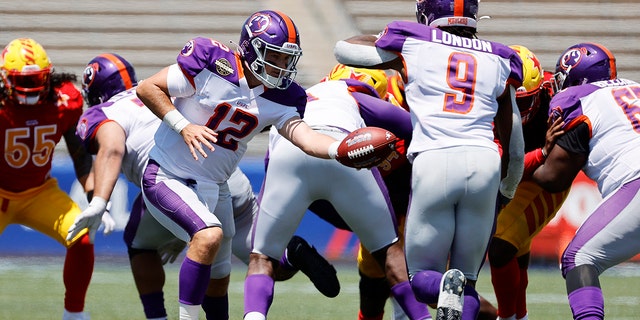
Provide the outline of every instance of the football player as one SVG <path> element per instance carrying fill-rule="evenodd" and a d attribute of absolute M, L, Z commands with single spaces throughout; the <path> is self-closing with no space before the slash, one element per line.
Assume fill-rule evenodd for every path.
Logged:
<path fill-rule="evenodd" d="M 189 243 L 186 256 L 181 265 L 179 298 L 181 319 L 196 319 L 205 293 L 220 300 L 220 314 L 224 316 L 231 265 L 231 241 L 235 231 L 231 201 L 227 181 L 245 152 L 249 141 L 269 125 L 275 126 L 283 136 L 310 155 L 323 158 L 335 158 L 339 142 L 334 138 L 314 131 L 299 117 L 296 108 L 306 105 L 306 93 L 294 80 L 298 60 L 302 54 L 298 30 L 291 18 L 279 11 L 263 10 L 253 14 L 242 24 L 237 51 L 232 50 L 220 42 L 209 38 L 198 37 L 188 41 L 178 56 L 175 64 L 168 66 L 139 84 L 137 94 L 142 101 L 162 121 L 155 135 L 155 144 L 151 151 L 141 184 L 145 202 L 152 215 L 179 238 Z M 210 277 L 218 281 L 215 292 L 207 291 L 207 284 Z M 246 282 L 251 286 L 254 278 L 249 277 Z M 255 271 L 251 262 L 248 269 Z"/>
<path fill-rule="evenodd" d="M 385 302 L 391 295 L 390 286 L 386 279 L 385 271 L 366 248 L 360 243 L 357 259 L 360 278 L 359 284 L 360 304 L 358 319 L 362 320 L 371 319 L 383 319 Z M 406 140 L 396 144 L 396 150 L 384 161 L 378 167 L 389 193 L 390 200 L 395 213 L 400 244 L 403 245 L 403 237 L 404 219 L 406 212 L 410 190 L 410 166 L 404 153 Z M 402 108 L 403 100 L 403 82 L 398 73 L 391 71 L 387 74 L 384 70 L 354 68 L 338 63 L 322 81 L 349 79 L 357 80 L 367 84 L 374 88 L 380 97 L 389 102 L 388 107 L 398 106 Z M 394 298 L 394 318 L 407 317 L 401 306 L 396 303 Z M 312 206 L 312 211 L 322 217 L 329 215 L 328 210 L 321 212 Z M 340 229 L 345 224 L 335 224 Z M 337 219 L 325 219 L 330 222 Z M 360 109 L 366 113 L 366 108 Z M 372 120 L 364 116 L 365 120 Z"/>
<path fill-rule="evenodd" d="M 149 151 L 154 145 L 153 136 L 161 122 L 136 96 L 135 88 L 137 80 L 133 66 L 118 54 L 106 53 L 97 56 L 89 61 L 83 76 L 83 95 L 90 106 L 81 117 L 77 127 L 77 133 L 90 153 L 97 155 L 94 163 L 95 179 L 94 197 L 109 199 L 121 171 L 130 182 L 139 186 L 142 172 L 147 161 Z M 165 281 L 163 263 L 173 262 L 184 248 L 186 243 L 178 239 L 155 220 L 147 211 L 140 195 L 134 201 L 124 235 L 134 279 L 147 319 L 166 319 L 167 315 L 164 306 L 163 286 Z M 302 238 L 294 237 L 290 242 L 278 271 L 277 280 L 285 280 L 293 276 L 299 268 L 306 273 L 325 295 L 336 296 L 339 290 L 335 269 Z M 231 193 L 236 233 L 233 239 L 233 254 L 247 264 L 250 251 L 250 228 L 257 209 L 257 202 L 248 179 L 237 167 L 229 179 L 229 188 Z M 214 314 L 216 299 L 205 294 L 202 307 L 208 315 Z M 87 208 L 80 221 L 99 219 L 103 211 Z"/>
<path fill-rule="evenodd" d="M 269 270 L 269 261 L 277 261 L 286 243 L 284 239 L 293 234 L 306 210 L 313 202 L 320 200 L 328 201 L 347 225 L 359 238 L 363 246 L 371 252 L 371 263 L 376 265 L 388 283 L 387 290 L 381 292 L 385 299 L 392 293 L 410 319 L 430 319 L 427 308 L 416 300 L 409 284 L 393 206 L 389 201 L 389 193 L 382 180 L 381 171 L 378 167 L 371 170 L 355 170 L 331 161 L 310 157 L 272 130 L 270 137 L 267 171 L 261 194 L 260 210 L 254 226 L 254 236 L 250 267 L 245 284 L 245 319 L 265 319 L 273 293 L 273 283 L 261 270 Z M 381 99 L 379 95 L 386 96 L 386 75 L 383 71 L 359 70 L 337 64 L 327 79 L 307 89 L 308 103 L 303 112 L 303 120 L 316 130 L 342 140 L 350 131 L 367 126 L 383 127 L 404 139 L 411 138 L 411 123 L 408 112 Z M 366 314 L 372 307 L 367 298 L 371 293 L 367 287 L 361 287 L 361 302 L 360 319 L 369 319 L 379 314 Z M 360 262 L 359 270 L 365 266 Z M 282 184 L 289 186 L 283 189 Z"/>
<path fill-rule="evenodd" d="M 639 119 L 635 116 L 640 105 L 640 83 L 617 77 L 615 57 L 604 45 L 593 43 L 579 43 L 566 49 L 559 58 L 556 65 L 556 81 L 561 90 L 551 99 L 549 116 L 553 119 L 562 117 L 565 134 L 559 137 L 555 145 L 549 152 L 543 164 L 533 172 L 533 180 L 550 192 L 560 192 L 568 189 L 580 170 L 597 183 L 603 199 L 579 228 L 562 255 L 561 262 L 562 275 L 565 279 L 569 303 L 574 319 L 605 319 L 604 298 L 599 279 L 599 275 L 606 270 L 631 258 L 640 252 L 640 244 L 637 240 L 640 233 L 640 163 L 637 159 L 640 155 Z"/>
<path fill-rule="evenodd" d="M 569 189 L 556 193 L 550 193 L 531 180 L 529 174 L 524 174 L 512 201 L 502 208 L 497 216 L 496 231 L 492 239 L 488 253 L 491 271 L 491 278 L 498 306 L 498 320 L 527 319 L 526 298 L 526 290 L 528 283 L 528 269 L 532 239 L 552 220 L 569 193 Z M 528 165 L 537 163 L 535 158 L 542 157 L 550 151 L 556 138 L 563 133 L 560 129 L 560 118 L 547 135 L 549 103 L 553 93 L 553 73 L 543 71 L 538 58 L 527 47 L 516 45 L 512 47 L 519 55 L 523 63 L 523 84 L 516 92 L 516 102 L 521 114 L 525 145 L 525 173 L 536 170 Z M 545 140 L 549 137 L 550 141 Z"/>
<path fill-rule="evenodd" d="M 73 237 L 68 239 L 68 229 L 82 212 L 76 203 L 59 187 L 56 179 L 50 176 L 54 149 L 63 136 L 73 162 L 76 176 L 90 197 L 93 187 L 90 175 L 92 156 L 85 152 L 75 134 L 75 125 L 82 112 L 83 104 L 81 93 L 74 85 L 76 75 L 65 73 L 55 73 L 51 62 L 44 48 L 32 38 L 17 38 L 8 43 L 0 55 L 0 74 L 1 78 L 0 99 L 0 133 L 4 158 L 0 165 L 0 195 L 2 202 L 0 213 L 0 233 L 10 224 L 20 224 L 42 233 L 58 242 L 67 249 L 63 271 L 65 291 L 63 319 L 89 319 L 84 311 L 86 293 L 93 273 L 94 261 L 93 239 L 85 229 L 79 230 Z"/>
<path fill-rule="evenodd" d="M 408 158 L 412 161 L 412 195 L 405 227 L 405 249 L 412 287 L 418 299 L 429 304 L 438 301 L 437 319 L 476 319 L 480 305 L 478 295 L 474 288 L 492 232 L 497 194 L 508 200 L 512 198 L 523 171 L 524 148 L 519 111 L 515 103 L 515 90 L 522 82 L 521 60 L 512 49 L 502 44 L 476 38 L 478 0 L 421 0 L 416 3 L 417 23 L 406 21 L 395 21 L 388 24 L 383 32 L 376 36 L 366 35 L 356 36 L 336 44 L 334 54 L 339 62 L 357 67 L 378 68 L 392 68 L 404 73 L 403 78 L 407 79 L 405 93 L 414 123 L 412 139 L 407 151 Z M 494 123 L 503 145 L 502 159 L 494 140 Z M 491 73 L 492 80 L 480 78 Z"/>

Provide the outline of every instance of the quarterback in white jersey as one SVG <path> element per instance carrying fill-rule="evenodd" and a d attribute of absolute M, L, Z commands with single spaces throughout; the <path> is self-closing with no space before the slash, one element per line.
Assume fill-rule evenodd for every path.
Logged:
<path fill-rule="evenodd" d="M 555 95 L 550 104 L 549 117 L 562 118 L 566 134 L 559 138 L 544 163 L 533 174 L 533 179 L 544 188 L 552 192 L 568 189 L 580 170 L 596 182 L 603 197 L 602 201 L 582 224 L 565 250 L 561 259 L 562 274 L 565 278 L 569 302 L 574 319 L 604 319 L 604 299 L 598 276 L 606 270 L 631 258 L 640 252 L 640 161 L 640 120 L 636 117 L 640 106 L 640 84 L 633 81 L 616 78 L 615 58 L 606 47 L 595 43 L 581 43 L 570 47 L 561 55 L 556 66 L 556 79 L 561 91 Z"/>
<path fill-rule="evenodd" d="M 459 303 L 438 308 L 437 318 L 454 318 L 475 319 L 479 309 L 478 293 L 473 288 L 483 262 L 493 227 L 498 191 L 505 198 L 512 199 L 523 171 L 524 146 L 519 111 L 515 102 L 515 89 L 522 83 L 522 61 L 512 49 L 502 44 L 475 38 L 478 0 L 439 1 L 425 0 L 417 2 L 417 16 L 419 23 L 404 21 L 392 21 L 378 36 L 360 35 L 337 43 L 334 52 L 338 61 L 348 65 L 375 68 L 391 67 L 401 72 L 406 80 L 405 93 L 413 124 L 413 137 L 406 154 L 413 164 L 411 202 L 406 222 L 405 252 L 413 289 L 418 299 L 426 303 L 434 303 L 439 300 L 451 300 L 439 298 L 441 275 L 449 269 L 456 272 L 456 276 L 445 279 L 464 279 L 445 287 L 453 287 Z M 494 141 L 495 133 L 504 147 L 501 156 Z"/>
<path fill-rule="evenodd" d="M 97 194 L 109 198 L 121 171 L 129 181 L 139 187 L 142 173 L 147 163 L 149 152 L 154 144 L 153 136 L 161 122 L 137 97 L 134 86 L 137 82 L 133 68 L 125 59 L 115 54 L 101 54 L 90 61 L 83 78 L 83 93 L 88 104 L 92 105 L 80 118 L 77 128 L 77 134 L 90 152 L 98 155 L 94 163 L 96 173 L 95 180 Z M 140 195 L 134 201 L 124 234 L 134 278 L 147 319 L 167 318 L 163 297 L 164 273 L 162 264 L 173 260 L 187 244 L 178 239 L 161 225 L 148 213 Z M 237 167 L 228 180 L 233 206 L 234 224 L 238 231 L 233 238 L 233 254 L 245 263 L 248 263 L 250 250 L 250 232 L 253 219 L 257 212 L 257 202 L 248 177 Z M 314 257 L 313 273 L 335 273 L 332 267 L 306 244 L 300 237 L 291 240 L 289 245 L 304 244 L 297 250 L 288 250 L 279 269 L 278 280 L 286 280 L 298 271 L 298 265 L 294 262 Z M 339 286 L 336 280 L 324 277 L 325 286 Z M 202 307 L 207 312 L 206 301 Z M 305 274 L 309 271 L 301 268 Z M 312 281 L 317 282 L 310 274 Z"/>
<path fill-rule="evenodd" d="M 178 56 L 176 64 L 169 66 L 142 82 L 137 89 L 138 97 L 163 121 L 155 135 L 155 145 L 150 154 L 150 159 L 142 178 L 143 195 L 151 213 L 180 239 L 190 243 L 180 274 L 181 291 L 179 295 L 181 319 L 197 319 L 209 276 L 220 281 L 216 292 L 207 292 L 220 299 L 220 314 L 228 311 L 227 290 L 231 268 L 231 240 L 235 232 L 232 217 L 231 201 L 227 181 L 243 155 L 251 138 L 270 125 L 274 125 L 282 135 L 309 154 L 324 158 L 335 158 L 338 142 L 334 138 L 315 132 L 300 119 L 296 109 L 306 104 L 306 93 L 293 79 L 297 62 L 302 53 L 298 31 L 292 20 L 281 12 L 263 10 L 253 14 L 243 23 L 237 52 L 212 39 L 199 37 L 188 41 Z"/>

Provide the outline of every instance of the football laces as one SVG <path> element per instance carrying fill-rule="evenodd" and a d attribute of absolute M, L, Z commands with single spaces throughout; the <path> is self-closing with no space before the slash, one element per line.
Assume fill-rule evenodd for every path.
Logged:
<path fill-rule="evenodd" d="M 347 152 L 347 155 L 349 159 L 355 159 L 366 156 L 373 153 L 375 149 L 370 143 L 369 145 L 364 146 Z"/>

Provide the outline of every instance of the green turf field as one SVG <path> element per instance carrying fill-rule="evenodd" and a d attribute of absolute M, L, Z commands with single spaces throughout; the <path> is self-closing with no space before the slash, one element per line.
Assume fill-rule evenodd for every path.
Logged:
<path fill-rule="evenodd" d="M 0 319 L 60 319 L 62 313 L 63 289 L 61 277 L 62 257 L 34 257 L 8 258 L 0 258 Z M 354 263 L 338 264 L 338 273 L 343 287 L 337 298 L 329 299 L 319 294 L 303 274 L 299 274 L 289 281 L 276 283 L 274 302 L 270 311 L 270 319 L 328 319 L 326 320 L 357 319 L 358 281 Z M 111 258 L 97 257 L 96 268 L 87 299 L 87 308 L 93 320 L 144 319 L 141 305 L 137 296 L 126 258 L 121 257 Z M 605 294 L 607 319 L 637 319 L 640 305 L 640 265 L 630 264 L 606 272 L 601 279 Z M 560 271 L 551 268 L 536 268 L 531 271 L 528 295 L 530 319 L 571 319 Z M 244 266 L 240 264 L 234 268 L 230 290 L 231 319 L 242 319 Z M 168 266 L 165 296 L 169 319 L 177 319 L 177 277 L 178 265 Z M 490 283 L 488 270 L 482 272 L 478 287 L 488 300 L 495 302 Z M 386 318 L 390 319 L 389 307 Z"/>

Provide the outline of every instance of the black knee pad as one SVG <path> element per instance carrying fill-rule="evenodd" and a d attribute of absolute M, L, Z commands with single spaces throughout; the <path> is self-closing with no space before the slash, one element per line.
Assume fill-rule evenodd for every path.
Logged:
<path fill-rule="evenodd" d="M 129 260 L 130 260 L 135 256 L 139 254 L 148 253 L 157 253 L 157 250 L 149 249 L 139 249 L 128 247 L 128 252 Z"/>

